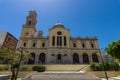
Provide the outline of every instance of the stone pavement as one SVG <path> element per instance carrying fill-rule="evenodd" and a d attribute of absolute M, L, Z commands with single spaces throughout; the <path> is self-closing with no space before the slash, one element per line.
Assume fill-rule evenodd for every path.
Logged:
<path fill-rule="evenodd" d="M 37 73 L 33 75 L 29 76 L 24 79 L 21 80 L 101 80 L 101 79 L 87 73 L 83 71 L 77 72 L 71 71 L 73 72 L 69 71 L 61 71 L 63 72 L 59 71 L 54 72 L 56 71 L 52 72 L 54 71 L 48 71 L 41 73 Z"/>
<path fill-rule="evenodd" d="M 0 80 L 8 80 L 10 77 L 10 75 L 0 75 Z"/>

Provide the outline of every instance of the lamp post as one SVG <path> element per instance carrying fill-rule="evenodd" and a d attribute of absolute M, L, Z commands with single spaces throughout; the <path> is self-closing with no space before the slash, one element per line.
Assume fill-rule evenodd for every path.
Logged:
<path fill-rule="evenodd" d="M 105 74 L 106 80 L 108 80 L 108 78 L 105 65 L 104 62 L 104 60 L 101 52 L 100 50 L 100 55 L 102 62 L 104 68 L 104 72 Z M 102 47 L 101 50 L 103 49 L 104 50 Z"/>

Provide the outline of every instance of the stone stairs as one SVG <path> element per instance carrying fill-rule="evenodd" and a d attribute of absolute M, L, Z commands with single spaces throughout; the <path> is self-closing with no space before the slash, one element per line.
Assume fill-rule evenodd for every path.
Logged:
<path fill-rule="evenodd" d="M 67 65 L 61 64 L 56 64 L 58 65 L 54 64 L 52 65 L 43 65 L 46 67 L 46 71 L 42 73 L 36 73 L 29 76 L 21 80 L 101 80 L 101 79 L 89 74 L 84 71 L 85 68 L 89 66 L 89 65 L 84 64 L 80 65 L 75 65 L 65 64 Z"/>
<path fill-rule="evenodd" d="M 79 71 L 85 67 L 89 65 L 85 64 L 80 65 L 82 64 L 79 65 L 78 63 L 78 65 L 76 64 L 73 65 L 69 64 L 56 64 L 58 65 L 54 64 L 52 65 L 45 65 L 46 69 L 46 71 Z"/>

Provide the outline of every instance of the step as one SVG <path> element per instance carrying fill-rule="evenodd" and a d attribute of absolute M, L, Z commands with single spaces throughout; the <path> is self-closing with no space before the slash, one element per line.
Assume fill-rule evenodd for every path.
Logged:
<path fill-rule="evenodd" d="M 45 65 L 46 69 L 46 71 L 78 71 L 83 68 L 87 66 L 89 65 L 75 65 L 67 64 L 69 65 L 59 64 L 54 64 L 56 65 L 52 64 L 54 65 Z"/>

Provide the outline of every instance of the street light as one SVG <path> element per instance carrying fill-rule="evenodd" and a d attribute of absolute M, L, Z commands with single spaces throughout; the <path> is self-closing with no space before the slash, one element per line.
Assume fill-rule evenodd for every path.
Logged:
<path fill-rule="evenodd" d="M 105 65 L 104 62 L 104 60 L 101 52 L 100 50 L 100 55 L 102 62 L 104 68 L 104 72 L 105 74 L 106 80 L 108 80 L 108 78 Z M 101 50 L 103 49 L 104 50 L 102 47 Z"/>

